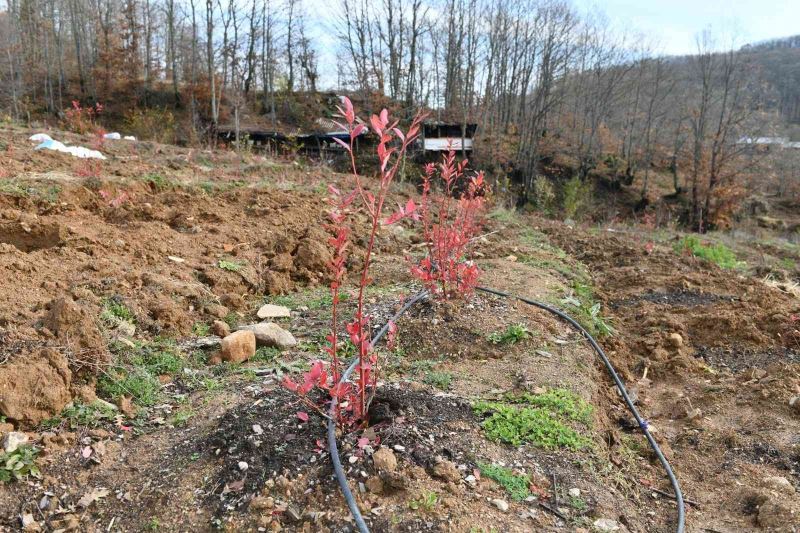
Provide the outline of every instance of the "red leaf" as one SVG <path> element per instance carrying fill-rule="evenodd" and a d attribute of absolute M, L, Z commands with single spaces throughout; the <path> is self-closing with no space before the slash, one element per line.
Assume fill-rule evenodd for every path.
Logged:
<path fill-rule="evenodd" d="M 309 414 L 303 411 L 298 411 L 296 414 L 297 418 L 306 423 L 309 419 Z"/>
<path fill-rule="evenodd" d="M 340 145 L 346 150 L 349 152 L 351 151 L 350 145 L 347 143 L 346 143 L 340 139 L 334 137 L 333 140 Z"/>

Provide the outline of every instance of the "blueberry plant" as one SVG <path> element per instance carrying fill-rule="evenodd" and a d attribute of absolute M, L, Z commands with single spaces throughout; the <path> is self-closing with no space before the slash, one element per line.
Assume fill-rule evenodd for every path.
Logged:
<path fill-rule="evenodd" d="M 427 256 L 411 268 L 413 275 L 422 281 L 433 295 L 446 299 L 470 296 L 476 286 L 480 272 L 476 264 L 468 259 L 468 250 L 479 230 L 484 204 L 485 183 L 483 173 L 468 176 L 466 172 L 467 159 L 456 164 L 453 150 L 444 155 L 439 165 L 426 164 L 423 180 L 422 198 L 420 208 L 424 236 L 428 249 Z M 438 174 L 441 190 L 438 195 L 431 190 Z"/>
<path fill-rule="evenodd" d="M 388 201 L 390 186 L 402 165 L 406 152 L 418 136 L 423 117 L 420 113 L 414 118 L 405 134 L 399 127 L 397 121 L 390 120 L 388 111 L 384 109 L 377 115 L 372 115 L 369 126 L 378 138 L 377 152 L 379 167 L 377 182 L 369 186 L 355 166 L 354 141 L 369 128 L 357 120 L 353 106 L 349 99 L 345 98 L 339 112 L 344 122 L 340 127 L 349 132 L 349 142 L 336 139 L 351 158 L 353 189 L 347 193 L 329 185 L 329 222 L 327 228 L 331 234 L 329 243 L 333 251 L 333 257 L 329 265 L 332 280 L 330 284 L 332 317 L 325 350 L 330 357 L 330 369 L 321 361 L 314 362 L 309 372 L 304 373 L 302 382 L 296 382 L 287 376 L 284 380 L 284 386 L 298 394 L 307 406 L 326 416 L 324 405 L 311 399 L 308 394 L 315 389 L 321 389 L 331 398 L 335 398 L 337 407 L 336 420 L 340 426 L 352 426 L 366 421 L 369 400 L 374 391 L 378 373 L 378 356 L 371 344 L 370 316 L 365 312 L 365 291 L 371 283 L 370 268 L 376 237 L 380 228 L 396 223 L 405 218 L 418 216 L 417 204 L 411 199 L 386 216 L 385 208 Z M 350 228 L 348 223 L 350 215 L 360 208 L 369 218 L 368 232 L 363 241 L 367 243 L 359 277 L 358 293 L 355 312 L 345 329 L 356 352 L 358 360 L 355 370 L 357 378 L 352 382 L 340 382 L 343 364 L 339 356 L 342 343 L 339 338 L 340 308 L 340 293 L 346 271 Z M 390 324 L 388 341 L 392 342 L 396 329 L 395 324 Z"/>

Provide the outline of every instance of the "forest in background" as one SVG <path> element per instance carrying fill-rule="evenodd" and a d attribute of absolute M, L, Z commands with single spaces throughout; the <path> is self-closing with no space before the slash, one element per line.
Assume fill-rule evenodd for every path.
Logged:
<path fill-rule="evenodd" d="M 307 13 L 316 6 L 301 0 L 9 0 L 0 15 L 0 106 L 13 120 L 62 120 L 75 101 L 84 106 L 103 103 L 102 123 L 166 142 L 204 143 L 218 127 L 246 119 L 276 128 L 307 123 L 331 111 L 317 96 L 322 88 L 358 97 L 367 112 L 385 106 L 408 118 L 419 108 L 427 108 L 433 119 L 480 124 L 473 161 L 500 184 L 505 178 L 516 184 L 523 198 L 544 208 L 553 196 L 552 178 L 577 191 L 599 178 L 607 188 L 635 188 L 646 206 L 654 174 L 671 177 L 673 193 L 685 200 L 684 223 L 697 230 L 725 227 L 752 191 L 793 198 L 798 195 L 797 156 L 792 150 L 775 150 L 765 156 L 741 139 L 778 136 L 796 140 L 794 129 L 800 120 L 800 37 L 740 46 L 731 38 L 705 31 L 696 40 L 697 54 L 684 57 L 666 57 L 645 37 L 615 28 L 601 13 L 584 14 L 563 0 L 382 0 L 341 0 L 331 8 L 330 27 L 315 28 Z M 335 79 L 323 79 L 319 37 L 323 33 L 336 39 Z"/>

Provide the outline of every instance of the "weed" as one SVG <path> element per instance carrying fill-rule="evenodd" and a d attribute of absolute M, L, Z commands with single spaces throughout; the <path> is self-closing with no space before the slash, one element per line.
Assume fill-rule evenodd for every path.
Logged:
<path fill-rule="evenodd" d="M 574 421 L 580 422 L 586 425 L 590 424 L 593 411 L 592 406 L 586 402 L 576 394 L 566 389 L 560 388 L 552 389 L 541 394 L 535 394 L 525 393 L 513 395 L 512 394 L 506 395 L 505 400 L 511 403 L 525 404 L 531 406 L 545 409 L 556 415 L 560 415 Z"/>
<path fill-rule="evenodd" d="M 428 371 L 423 378 L 423 382 L 427 384 L 435 387 L 441 390 L 448 390 L 451 386 L 453 377 L 451 373 L 438 371 Z"/>
<path fill-rule="evenodd" d="M 612 335 L 616 332 L 611 325 L 609 319 L 605 317 L 601 314 L 601 304 L 595 301 L 592 286 L 578 281 L 573 281 L 571 289 L 560 302 L 569 305 L 577 312 L 576 320 L 594 336 L 604 337 Z"/>
<path fill-rule="evenodd" d="M 126 322 L 131 324 L 135 324 L 135 317 L 132 311 L 124 305 L 121 299 L 117 297 L 114 297 L 103 300 L 103 310 L 101 311 L 100 318 L 103 323 L 109 327 L 115 327 L 122 322 Z"/>
<path fill-rule="evenodd" d="M 193 334 L 200 337 L 208 336 L 210 333 L 210 326 L 207 324 L 201 322 L 197 322 L 193 324 L 192 329 Z"/>
<path fill-rule="evenodd" d="M 185 366 L 185 361 L 178 352 L 173 341 L 159 339 L 150 343 L 137 344 L 133 349 L 123 348 L 119 345 L 112 346 L 118 358 L 117 364 L 102 375 L 98 381 L 98 391 L 113 399 L 124 395 L 133 397 L 136 402 L 143 406 L 151 405 L 157 401 L 161 385 L 158 379 L 160 375 L 173 375 L 181 371 Z"/>
<path fill-rule="evenodd" d="M 501 205 L 497 205 L 488 215 L 488 218 L 506 224 L 514 224 L 519 223 L 519 215 L 515 209 L 509 209 Z"/>
<path fill-rule="evenodd" d="M 492 344 L 515 344 L 530 337 L 531 333 L 524 324 L 511 324 L 503 331 L 499 331 L 489 334 L 487 338 Z"/>
<path fill-rule="evenodd" d="M 45 420 L 41 425 L 45 428 L 52 428 L 60 425 L 65 422 L 70 429 L 74 429 L 86 427 L 96 427 L 105 422 L 113 421 L 117 413 L 113 406 L 101 401 L 96 401 L 89 404 L 77 402 L 72 405 L 65 408 L 59 416 Z"/>
<path fill-rule="evenodd" d="M 186 425 L 190 419 L 194 416 L 194 412 L 190 409 L 186 409 L 184 410 L 180 410 L 176 412 L 172 419 L 172 425 L 178 427 L 182 427 Z"/>
<path fill-rule="evenodd" d="M 579 449 L 588 446 L 589 442 L 575 430 L 561 422 L 558 418 L 544 409 L 520 408 L 498 403 L 479 402 L 475 406 L 475 410 L 481 414 L 489 414 L 488 418 L 482 422 L 482 426 L 489 440 L 499 441 L 518 446 L 524 443 L 530 443 L 546 449 L 554 449 L 560 447 L 565 447 L 571 449 Z"/>
<path fill-rule="evenodd" d="M 238 325 L 239 317 L 237 313 L 233 312 L 229 312 L 222 320 L 229 326 L 231 330 L 235 330 Z"/>
<path fill-rule="evenodd" d="M 780 267 L 786 270 L 792 271 L 795 270 L 797 265 L 796 261 L 790 258 L 782 258 L 779 263 Z"/>
<path fill-rule="evenodd" d="M 588 508 L 587 504 L 581 497 L 570 496 L 569 499 L 570 506 L 579 512 L 585 512 Z"/>
<path fill-rule="evenodd" d="M 244 266 L 243 264 L 232 261 L 226 260 L 219 260 L 217 266 L 221 269 L 230 272 L 236 273 L 241 271 Z"/>
<path fill-rule="evenodd" d="M 66 129 L 81 134 L 93 132 L 97 129 L 96 123 L 96 119 L 103 109 L 103 104 L 97 103 L 93 106 L 84 107 L 77 101 L 73 100 L 71 108 L 64 110 L 65 123 Z"/>
<path fill-rule="evenodd" d="M 698 237 L 693 235 L 687 235 L 675 246 L 675 250 L 679 253 L 687 253 L 705 260 L 716 264 L 722 268 L 727 269 L 739 268 L 744 265 L 744 262 L 738 261 L 734 253 L 728 247 L 721 243 L 715 245 L 702 243 Z"/>
<path fill-rule="evenodd" d="M 419 498 L 411 500 L 408 505 L 410 509 L 415 510 L 423 509 L 427 512 L 431 512 L 437 504 L 439 499 L 438 494 L 434 491 L 424 491 Z"/>
<path fill-rule="evenodd" d="M 513 500 L 522 501 L 530 495 L 529 487 L 531 479 L 529 475 L 522 475 L 514 473 L 511 469 L 504 467 L 495 465 L 478 463 L 480 474 L 495 481 L 508 491 Z"/>
<path fill-rule="evenodd" d="M 151 189 L 157 192 L 166 190 L 169 186 L 169 182 L 167 178 L 160 174 L 156 173 L 151 173 L 142 177 L 142 180 L 149 185 Z"/>
<path fill-rule="evenodd" d="M 250 360 L 254 362 L 265 363 L 272 363 L 279 357 L 281 353 L 279 349 L 272 347 L 259 347 L 253 357 Z"/>
<path fill-rule="evenodd" d="M 40 450 L 30 445 L 22 445 L 12 452 L 0 452 L 0 482 L 9 482 L 23 479 L 29 476 L 40 479 L 41 475 L 35 461 Z"/>

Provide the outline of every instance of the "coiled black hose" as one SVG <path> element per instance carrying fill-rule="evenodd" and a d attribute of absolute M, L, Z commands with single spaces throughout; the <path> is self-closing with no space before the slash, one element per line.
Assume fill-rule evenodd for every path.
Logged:
<path fill-rule="evenodd" d="M 685 533 L 685 505 L 679 483 L 670 465 L 649 430 L 647 421 L 642 418 L 629 396 L 623 383 L 607 356 L 591 334 L 575 320 L 561 310 L 544 303 L 485 287 L 476 287 L 479 291 L 507 298 L 513 298 L 556 315 L 565 320 L 580 332 L 589 342 L 595 351 L 599 355 L 621 394 L 627 407 L 634 417 L 666 472 L 675 494 L 674 495 L 678 508 L 677 533 Z M 340 461 L 335 432 L 335 420 L 336 398 L 332 398 L 330 412 L 331 416 L 328 421 L 328 445 L 336 477 L 349 508 L 361 533 L 370 533 L 350 488 Z M 427 295 L 427 291 L 421 291 L 406 302 L 390 321 L 395 321 L 413 305 Z M 359 359 L 355 359 L 342 375 L 340 383 L 346 381 L 357 366 Z M 389 321 L 378 332 L 372 340 L 370 346 L 374 346 L 388 331 Z"/>

